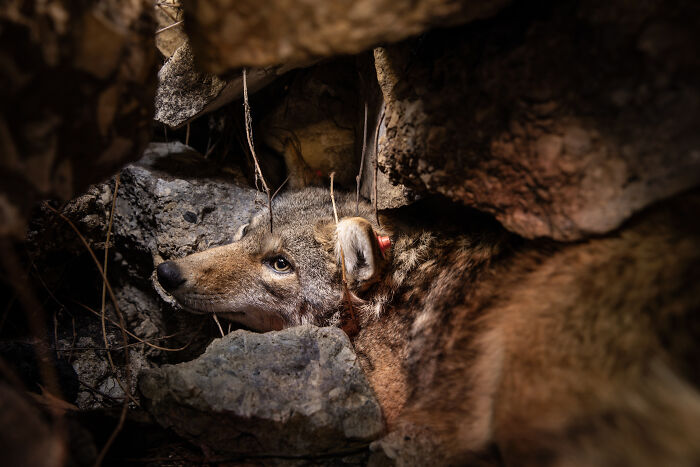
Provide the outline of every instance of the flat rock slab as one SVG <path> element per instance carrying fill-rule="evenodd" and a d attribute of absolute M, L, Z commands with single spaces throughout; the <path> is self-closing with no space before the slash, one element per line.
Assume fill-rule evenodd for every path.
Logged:
<path fill-rule="evenodd" d="M 189 34 L 203 66 L 211 72 L 219 74 L 235 71 L 242 66 L 261 67 L 285 63 L 309 61 L 332 56 L 357 53 L 380 43 L 393 42 L 421 33 L 430 28 L 454 25 L 490 16 L 507 4 L 509 0 L 492 0 L 484 2 L 441 0 L 396 1 L 392 0 L 357 1 L 345 0 L 340 1 L 308 0 L 299 1 L 277 0 L 262 2 L 251 0 L 185 0 L 183 4 Z"/>
<path fill-rule="evenodd" d="M 202 356 L 190 362 L 148 370 L 141 374 L 139 387 L 150 411 L 160 424 L 173 430 L 210 453 L 221 455 L 254 455 L 303 457 L 347 454 L 363 449 L 384 431 L 381 410 L 360 366 L 349 339 L 339 328 L 301 326 L 264 334 L 239 330 L 213 342 Z"/>

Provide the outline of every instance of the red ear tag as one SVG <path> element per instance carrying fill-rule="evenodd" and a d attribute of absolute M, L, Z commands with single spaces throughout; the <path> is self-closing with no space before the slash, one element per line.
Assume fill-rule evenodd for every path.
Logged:
<path fill-rule="evenodd" d="M 386 250 L 391 246 L 391 242 L 390 237 L 377 235 L 377 238 L 382 254 L 386 254 Z"/>

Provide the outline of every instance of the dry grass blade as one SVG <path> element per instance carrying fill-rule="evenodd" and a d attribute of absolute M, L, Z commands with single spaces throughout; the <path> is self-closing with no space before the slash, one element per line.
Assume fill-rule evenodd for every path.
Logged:
<path fill-rule="evenodd" d="M 383 122 L 385 115 L 384 109 L 382 109 L 375 131 L 374 146 L 375 146 L 373 164 L 373 208 L 377 225 L 381 225 L 379 220 L 378 213 L 378 190 L 377 186 L 378 172 L 378 163 L 379 141 L 379 134 L 382 122 Z"/>
<path fill-rule="evenodd" d="M 117 381 L 118 384 L 125 394 L 129 394 L 128 388 L 121 381 L 117 376 L 116 366 L 113 360 L 107 336 L 106 327 L 106 286 L 107 282 L 103 278 L 103 283 L 101 297 L 101 327 L 103 339 L 107 353 L 108 361 Z M 109 243 L 110 239 L 117 193 L 120 181 L 120 177 L 118 174 L 115 180 L 115 185 L 112 202 L 106 237 L 103 267 L 104 276 L 106 276 L 108 265 Z"/>
<path fill-rule="evenodd" d="M 212 313 L 212 316 L 218 327 L 220 331 L 222 337 L 226 336 L 221 325 L 216 314 L 217 313 Z"/>
<path fill-rule="evenodd" d="M 267 195 L 268 201 L 268 206 L 270 222 L 270 232 L 273 232 L 273 218 L 271 204 L 272 199 L 270 189 L 263 175 L 254 149 L 252 129 L 252 119 L 248 97 L 247 78 L 247 72 L 245 68 L 243 68 L 242 76 L 243 80 L 244 102 L 245 131 L 248 144 L 251 154 L 253 158 L 256 171 L 256 178 L 259 178 Z"/>
<path fill-rule="evenodd" d="M 276 196 L 289 180 L 291 176 L 291 174 L 290 173 L 275 191 L 272 196 L 272 198 L 273 200 Z"/>
<path fill-rule="evenodd" d="M 124 387 L 117 377 L 116 369 L 113 363 L 110 350 L 106 351 L 113 369 L 115 377 L 125 394 L 122 409 L 118 423 L 100 452 L 95 462 L 95 466 L 101 465 L 105 455 L 121 430 L 125 421 L 129 400 L 131 396 L 130 379 L 131 375 L 129 358 L 128 339 L 126 333 L 126 327 L 122 313 L 118 309 L 118 305 L 115 298 L 112 298 L 114 302 L 113 304 L 120 321 L 124 349 L 125 371 L 126 381 Z M 108 283 L 106 275 L 108 263 L 109 242 L 113 223 L 118 189 L 120 181 L 120 173 L 115 178 L 115 185 L 113 194 L 108 227 L 105 244 L 105 251 L 103 268 L 102 272 L 103 276 L 103 282 L 101 308 L 102 323 L 101 322 L 105 347 L 109 349 L 109 343 L 107 338 L 105 320 L 105 301 L 106 291 Z"/>
<path fill-rule="evenodd" d="M 363 140 L 362 146 L 361 157 L 361 161 L 359 171 L 356 177 L 356 216 L 359 216 L 359 197 L 360 187 L 363 170 L 366 151 L 367 124 L 368 105 L 365 101 L 364 110 Z"/>
<path fill-rule="evenodd" d="M 185 22 L 182 20 L 175 23 L 160 29 L 155 32 L 156 35 L 161 33 L 165 31 L 175 27 Z"/>

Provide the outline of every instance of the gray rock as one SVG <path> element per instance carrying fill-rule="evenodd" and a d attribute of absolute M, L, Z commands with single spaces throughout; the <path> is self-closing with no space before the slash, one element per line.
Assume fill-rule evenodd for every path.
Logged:
<path fill-rule="evenodd" d="M 222 168 L 210 163 L 194 150 L 180 143 L 154 143 L 149 146 L 141 160 L 124 168 L 121 174 L 121 186 L 118 193 L 114 229 L 116 247 L 125 257 L 130 254 L 145 254 L 154 261 L 146 265 L 138 275 L 148 279 L 161 258 L 167 259 L 186 255 L 230 242 L 239 227 L 248 222 L 252 214 L 263 202 L 263 195 L 248 186 L 240 172 Z"/>
<path fill-rule="evenodd" d="M 183 359 L 200 354 L 209 338 L 205 332 L 199 337 L 193 330 L 202 327 L 202 320 L 187 313 L 174 313 L 158 298 L 150 280 L 155 267 L 163 259 L 180 256 L 228 242 L 256 208 L 256 191 L 248 186 L 240 173 L 210 162 L 190 148 L 180 143 L 151 145 L 140 161 L 124 168 L 121 174 L 111 239 L 109 243 L 110 258 L 108 276 L 129 331 L 148 342 L 171 349 L 187 346 L 182 352 L 167 352 L 139 343 L 130 348 L 130 365 L 134 375 L 141 369 L 170 358 Z M 76 322 L 62 321 L 58 324 L 59 350 L 70 356 L 80 380 L 90 386 L 83 387 L 77 402 L 80 408 L 98 408 L 112 405 L 123 397 L 106 357 L 99 316 L 86 312 Z M 49 288 L 57 291 L 64 281 L 75 282 L 75 287 L 84 287 L 80 282 L 91 283 L 96 271 L 91 263 L 72 269 L 55 268 L 56 261 L 70 265 L 72 257 L 86 256 L 87 252 L 75 233 L 52 212 L 44 211 L 42 219 L 35 219 L 30 238 L 33 260 Z M 101 262 L 114 189 L 114 179 L 106 183 L 91 187 L 89 191 L 66 205 L 61 211 L 75 223 Z M 117 328 L 107 323 L 108 342 L 112 348 L 122 349 L 122 337 Z M 124 380 L 122 350 L 113 350 L 120 380 Z M 113 322 L 120 321 L 108 296 L 106 317 Z M 262 205 L 265 200 L 263 195 L 258 195 Z M 133 379 L 130 386 L 133 391 L 136 386 Z"/>
<path fill-rule="evenodd" d="M 384 428 L 380 408 L 361 368 L 347 336 L 339 328 L 303 326 L 263 334 L 239 330 L 213 342 L 201 357 L 193 361 L 146 371 L 141 375 L 139 387 L 153 415 L 164 427 L 168 427 L 208 451 L 227 455 L 310 456 L 347 453 L 363 449 L 382 434 Z"/>

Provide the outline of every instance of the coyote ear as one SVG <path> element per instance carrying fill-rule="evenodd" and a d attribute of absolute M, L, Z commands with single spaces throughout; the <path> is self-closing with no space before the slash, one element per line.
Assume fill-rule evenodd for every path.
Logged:
<path fill-rule="evenodd" d="M 379 280 L 386 264 L 385 253 L 389 246 L 389 238 L 376 234 L 369 221 L 359 217 L 341 219 L 336 228 L 336 237 L 335 252 L 338 262 L 344 256 L 346 277 L 349 287 L 362 289 Z"/>

